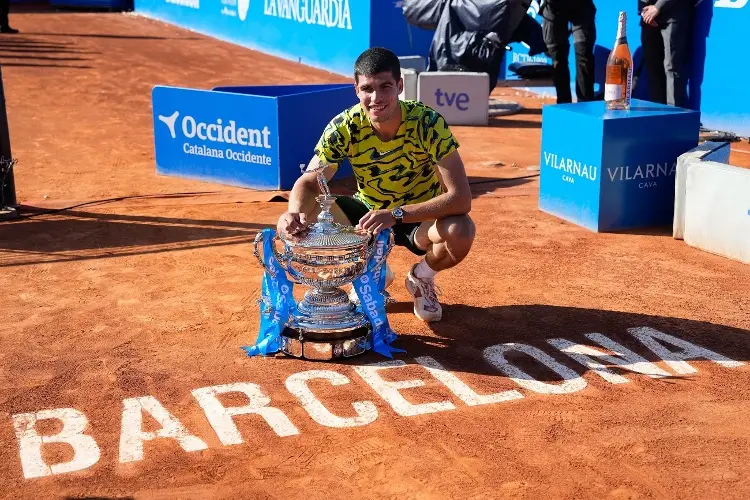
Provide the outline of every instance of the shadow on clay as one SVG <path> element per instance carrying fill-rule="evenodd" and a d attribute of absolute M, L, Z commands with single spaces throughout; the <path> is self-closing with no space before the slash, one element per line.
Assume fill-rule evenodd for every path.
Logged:
<path fill-rule="evenodd" d="M 69 44 L 49 42 L 43 42 L 22 37 L 6 39 L 0 39 L 0 59 L 2 66 L 19 67 L 75 68 L 80 69 L 90 69 L 91 66 L 80 64 L 70 64 L 66 61 L 87 61 L 91 59 L 84 57 L 70 57 L 99 53 L 92 51 L 77 49 L 74 44 Z M 63 54 L 65 57 L 55 57 Z M 15 61 L 21 59 L 20 63 Z"/>
<path fill-rule="evenodd" d="M 400 359 L 409 364 L 415 364 L 414 357 L 431 356 L 453 373 L 463 372 L 497 376 L 506 376 L 483 357 L 487 348 L 501 344 L 516 343 L 532 346 L 551 356 L 554 360 L 581 375 L 591 371 L 549 343 L 548 339 L 560 338 L 601 351 L 609 351 L 584 335 L 598 332 L 667 371 L 671 375 L 652 379 L 669 384 L 670 379 L 691 378 L 695 375 L 678 375 L 631 333 L 627 329 L 647 327 L 698 345 L 736 361 L 747 362 L 750 358 L 750 331 L 719 324 L 678 318 L 621 312 L 540 304 L 479 307 L 447 303 L 443 308 L 443 316 L 440 322 L 427 324 L 435 335 L 422 335 L 401 331 L 393 347 L 405 349 L 407 353 L 396 353 L 393 359 Z M 561 382 L 560 376 L 527 354 L 517 351 L 507 351 L 504 356 L 508 361 L 540 381 Z M 387 306 L 388 317 L 398 314 L 412 314 L 412 302 L 398 302 Z M 369 352 L 344 364 L 363 364 L 387 361 L 384 357 L 376 353 Z M 617 375 L 646 377 L 601 359 L 600 363 Z M 714 364 L 703 358 L 695 358 L 702 363 Z M 680 348 L 664 343 L 672 351 Z"/>
<path fill-rule="evenodd" d="M 271 225 L 231 221 L 98 213 L 73 210 L 66 210 L 55 216 L 8 224 L 0 224 L 0 250 L 7 254 L 0 256 L 0 268 L 51 262 L 66 262 L 123 256 L 161 253 L 170 251 L 252 243 L 258 231 Z"/>

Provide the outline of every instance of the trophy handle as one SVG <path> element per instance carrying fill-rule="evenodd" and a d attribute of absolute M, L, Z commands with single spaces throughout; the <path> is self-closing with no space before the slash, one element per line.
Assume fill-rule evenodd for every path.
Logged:
<path fill-rule="evenodd" d="M 265 262 L 261 254 L 260 247 L 263 241 L 264 237 L 264 233 L 259 231 L 256 235 L 254 242 L 254 254 L 258 260 L 265 270 L 267 272 L 274 278 L 278 277 L 277 276 L 277 272 L 273 270 L 268 267 Z M 273 250 L 275 256 L 279 259 L 275 250 Z"/>

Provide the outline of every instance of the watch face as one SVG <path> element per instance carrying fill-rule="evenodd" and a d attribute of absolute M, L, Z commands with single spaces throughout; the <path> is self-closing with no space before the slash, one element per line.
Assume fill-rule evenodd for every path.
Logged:
<path fill-rule="evenodd" d="M 397 218 L 402 218 L 403 216 L 403 211 L 401 208 L 397 208 L 393 210 L 392 214 Z"/>

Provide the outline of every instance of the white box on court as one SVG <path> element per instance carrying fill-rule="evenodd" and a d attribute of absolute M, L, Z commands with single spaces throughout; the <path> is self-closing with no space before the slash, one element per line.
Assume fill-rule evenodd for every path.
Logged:
<path fill-rule="evenodd" d="M 488 73 L 470 72 L 421 72 L 418 79 L 418 100 L 439 112 L 449 125 L 487 125 L 489 113 L 489 77 Z"/>
<path fill-rule="evenodd" d="M 401 68 L 401 74 L 404 84 L 403 90 L 399 97 L 402 100 L 418 100 L 418 74 L 416 70 L 405 68 Z"/>

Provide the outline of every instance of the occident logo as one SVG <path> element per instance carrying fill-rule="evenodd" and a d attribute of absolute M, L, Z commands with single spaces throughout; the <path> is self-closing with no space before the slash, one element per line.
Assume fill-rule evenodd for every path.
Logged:
<path fill-rule="evenodd" d="M 255 148 L 272 149 L 269 127 L 265 126 L 261 129 L 238 127 L 234 120 L 229 120 L 227 124 L 219 117 L 214 124 L 198 121 L 190 115 L 183 116 L 178 126 L 179 110 L 169 115 L 158 115 L 158 119 L 166 126 L 172 139 L 176 139 L 178 129 L 186 139 L 198 139 L 202 141 Z M 226 159 L 268 166 L 272 165 L 272 157 L 265 154 L 257 154 L 247 150 L 238 150 L 232 147 L 218 148 L 188 140 L 184 142 L 182 150 L 185 154 L 222 159 Z"/>
<path fill-rule="evenodd" d="M 248 10 L 249 10 L 250 0 L 237 0 L 237 6 L 238 16 L 241 21 L 243 21 L 246 19 Z"/>
<path fill-rule="evenodd" d="M 202 140 L 253 147 L 261 147 L 267 149 L 272 149 L 269 140 L 270 132 L 267 126 L 262 129 L 254 129 L 237 127 L 235 120 L 229 120 L 228 124 L 224 126 L 222 118 L 218 118 L 215 123 L 198 122 L 191 115 L 185 115 L 182 119 L 180 128 L 185 138 L 193 138 L 197 137 Z M 171 116 L 159 115 L 158 119 L 166 125 L 172 138 L 176 139 L 176 123 L 179 116 L 179 111 L 175 111 Z"/>
<path fill-rule="evenodd" d="M 330 28 L 334 27 L 342 29 L 352 30 L 349 0 L 264 0 L 264 15 L 291 20 L 301 23 L 321 25 Z"/>

